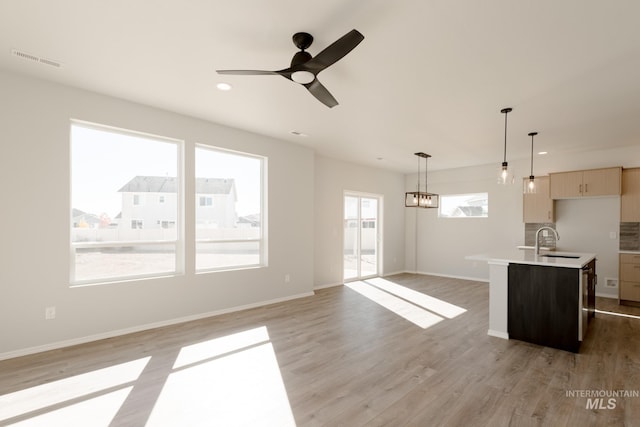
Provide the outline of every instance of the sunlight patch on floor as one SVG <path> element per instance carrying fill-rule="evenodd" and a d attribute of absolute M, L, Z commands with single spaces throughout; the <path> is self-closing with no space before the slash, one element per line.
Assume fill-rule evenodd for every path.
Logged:
<path fill-rule="evenodd" d="M 385 308 L 402 317 L 420 327 L 425 329 L 438 323 L 444 319 L 444 318 L 396 296 L 382 290 L 363 281 L 345 283 L 346 286 Z"/>
<path fill-rule="evenodd" d="M 41 415 L 33 416 L 23 421 L 7 425 L 14 427 L 51 427 L 55 426 L 74 427 L 108 427 L 122 405 L 133 388 L 132 386 L 115 391 L 54 410 L 52 410 Z"/>
<path fill-rule="evenodd" d="M 264 326 L 213 339 L 188 346 L 182 348 L 173 367 L 175 369 L 216 357 L 262 343 L 268 342 L 270 340 L 267 330 Z"/>
<path fill-rule="evenodd" d="M 127 387 L 137 380 L 151 358 L 149 357 L 136 360 L 93 371 L 18 391 L 0 396 L 0 425 L 4 421 L 14 418 L 23 418 L 23 423 L 9 425 L 41 425 L 45 426 L 62 425 L 79 425 L 83 426 L 96 425 L 96 419 L 106 419 L 107 423 L 111 420 L 130 391 L 132 387 Z M 69 423 L 57 424 L 49 422 L 50 417 L 57 420 L 61 413 L 70 420 L 75 420 L 76 424 Z M 24 419 L 30 413 L 34 413 L 28 419 Z M 95 418 L 99 416 L 107 418 Z"/>
<path fill-rule="evenodd" d="M 185 348 L 185 355 L 180 356 L 181 361 L 175 365 L 180 367 L 170 374 L 146 425 L 150 427 L 157 426 L 209 425 L 232 426 L 270 425 L 279 426 L 296 426 L 272 344 L 263 338 L 269 339 L 266 328 L 262 327 L 222 339 L 217 339 Z M 244 343 L 244 349 L 235 346 Z M 226 348 L 226 353 L 222 354 L 222 348 Z M 197 359 L 203 362 L 194 363 Z"/>
<path fill-rule="evenodd" d="M 442 316 L 451 319 L 467 311 L 463 308 L 439 299 L 400 285 L 392 282 L 383 278 L 374 278 L 363 281 L 421 307 Z"/>

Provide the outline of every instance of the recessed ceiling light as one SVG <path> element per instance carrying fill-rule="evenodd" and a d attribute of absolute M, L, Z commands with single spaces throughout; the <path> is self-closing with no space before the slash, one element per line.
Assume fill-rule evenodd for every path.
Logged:
<path fill-rule="evenodd" d="M 537 153 L 539 154 L 537 155 L 545 155 L 549 153 L 546 151 L 541 151 Z"/>
<path fill-rule="evenodd" d="M 379 161 L 381 161 L 385 159 L 382 157 L 379 157 L 375 158 Z"/>
<path fill-rule="evenodd" d="M 297 136 L 303 137 L 307 137 L 308 135 L 304 133 L 298 131 L 292 130 L 291 129 L 290 134 Z"/>
<path fill-rule="evenodd" d="M 232 89 L 232 87 L 230 84 L 221 82 L 223 83 L 219 83 L 216 85 L 217 89 L 221 90 L 222 91 L 228 91 Z"/>

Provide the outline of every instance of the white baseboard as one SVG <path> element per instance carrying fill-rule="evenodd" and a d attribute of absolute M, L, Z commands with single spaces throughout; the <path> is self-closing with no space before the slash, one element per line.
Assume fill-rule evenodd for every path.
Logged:
<path fill-rule="evenodd" d="M 496 331 L 489 329 L 487 333 L 490 337 L 491 336 L 504 339 L 509 339 L 509 337 L 508 333 L 504 332 Z"/>
<path fill-rule="evenodd" d="M 314 290 L 324 289 L 327 288 L 335 287 L 344 285 L 344 282 L 339 282 L 335 283 L 332 283 L 317 285 L 314 286 Z M 395 272 L 385 273 L 380 276 L 382 277 L 386 277 L 399 274 L 406 273 L 406 271 L 397 271 Z"/>
<path fill-rule="evenodd" d="M 323 289 L 334 287 L 343 286 L 343 282 L 337 282 L 339 283 L 334 283 L 319 285 L 314 286 L 314 290 L 318 290 Z"/>
<path fill-rule="evenodd" d="M 427 275 L 439 277 L 450 278 L 480 282 L 489 283 L 489 280 L 484 278 L 477 278 L 465 276 L 451 275 L 429 272 L 425 272 L 419 271 L 419 272 L 405 270 L 399 271 L 386 273 L 380 276 L 383 277 L 389 277 L 394 275 L 403 274 L 412 274 Z M 341 282 L 336 283 L 332 283 L 314 286 L 314 290 L 316 290 L 339 286 L 341 286 L 345 283 Z"/>
<path fill-rule="evenodd" d="M 434 276 L 447 278 L 451 278 L 465 280 L 481 282 L 489 283 L 489 279 L 483 278 L 470 277 L 466 276 L 452 275 L 438 273 L 430 272 L 426 272 L 420 271 L 418 272 L 406 272 L 408 273 Z"/>
<path fill-rule="evenodd" d="M 596 296 L 599 297 L 613 299 L 618 299 L 618 295 L 606 293 L 602 293 L 596 292 Z"/>
<path fill-rule="evenodd" d="M 386 273 L 383 274 L 382 277 L 386 277 L 394 275 L 402 274 L 407 272 L 403 270 L 399 271 L 398 271 Z"/>
<path fill-rule="evenodd" d="M 53 343 L 17 350 L 4 353 L 0 353 L 0 361 L 9 359 L 77 345 L 138 332 L 202 319 L 245 310 L 260 307 L 315 295 L 313 291 L 308 293 L 299 294 L 230 308 L 178 318 L 117 330 Z"/>

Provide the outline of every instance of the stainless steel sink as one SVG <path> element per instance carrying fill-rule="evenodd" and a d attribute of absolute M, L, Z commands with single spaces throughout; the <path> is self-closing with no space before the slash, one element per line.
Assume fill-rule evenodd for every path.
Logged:
<path fill-rule="evenodd" d="M 558 258 L 577 259 L 581 257 L 576 255 L 571 255 L 553 254 L 544 254 L 546 255 L 541 255 L 545 257 Z"/>

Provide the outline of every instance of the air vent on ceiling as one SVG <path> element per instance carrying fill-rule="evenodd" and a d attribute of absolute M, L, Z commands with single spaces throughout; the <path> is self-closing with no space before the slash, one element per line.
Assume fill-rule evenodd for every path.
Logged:
<path fill-rule="evenodd" d="M 21 51 L 13 49 L 12 54 L 17 57 L 22 59 L 50 66 L 57 68 L 61 68 L 63 66 L 60 62 L 53 60 L 41 57 Z"/>

